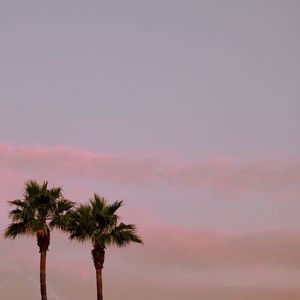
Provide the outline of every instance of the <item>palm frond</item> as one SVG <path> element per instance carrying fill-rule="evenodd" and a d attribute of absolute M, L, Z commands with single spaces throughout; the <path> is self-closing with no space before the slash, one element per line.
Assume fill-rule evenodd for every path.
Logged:
<path fill-rule="evenodd" d="M 111 233 L 112 237 L 112 243 L 115 244 L 120 247 L 124 247 L 132 242 L 143 244 L 141 237 L 139 237 L 137 233 L 136 226 L 132 224 L 127 224 L 121 223 L 113 229 Z"/>
<path fill-rule="evenodd" d="M 17 199 L 16 200 L 8 201 L 8 203 L 12 206 L 24 207 L 26 204 L 27 203 L 23 200 Z"/>
<path fill-rule="evenodd" d="M 30 180 L 25 183 L 25 198 L 31 198 L 36 196 L 46 191 L 48 182 L 46 181 L 45 181 L 41 184 L 40 184 L 33 180 Z"/>
<path fill-rule="evenodd" d="M 4 237 L 9 238 L 15 239 L 18 235 L 22 235 L 29 234 L 30 232 L 28 226 L 24 222 L 21 222 L 17 223 L 11 223 L 4 231 Z"/>
<path fill-rule="evenodd" d="M 108 213 L 112 215 L 113 214 L 121 207 L 123 206 L 123 201 L 121 200 L 117 200 L 119 201 L 115 201 L 114 203 L 107 205 L 107 209 Z"/>
<path fill-rule="evenodd" d="M 92 211 L 91 206 L 87 205 L 80 205 L 71 215 L 70 217 L 71 219 L 68 226 L 67 230 L 70 234 L 69 238 L 71 239 L 75 239 L 81 242 L 83 242 L 91 238 L 96 227 L 96 222 L 92 217 L 91 213 Z"/>
<path fill-rule="evenodd" d="M 72 210 L 75 206 L 75 202 L 69 200 L 64 198 L 58 198 L 52 205 L 52 213 L 55 215 L 61 215 L 66 213 Z"/>
<path fill-rule="evenodd" d="M 51 197 L 52 198 L 56 199 L 61 197 L 62 193 L 62 187 L 54 187 L 50 189 L 49 192 L 49 193 Z"/>
<path fill-rule="evenodd" d="M 94 212 L 100 212 L 105 208 L 107 203 L 105 198 L 100 196 L 100 195 L 95 193 L 93 197 L 90 199 L 90 203 L 92 207 Z"/>

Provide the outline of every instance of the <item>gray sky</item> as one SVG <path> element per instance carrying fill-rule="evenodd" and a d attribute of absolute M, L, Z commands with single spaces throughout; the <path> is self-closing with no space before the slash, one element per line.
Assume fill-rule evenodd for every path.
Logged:
<path fill-rule="evenodd" d="M 214 154 L 231 155 L 246 158 L 274 154 L 298 154 L 299 142 L 296 131 L 299 127 L 299 22 L 299 1 L 293 1 L 94 1 L 56 1 L 46 2 L 28 1 L 24 2 L 0 1 L 1 70 L 1 95 L 0 130 L 1 140 L 23 144 L 36 143 L 53 146 L 63 144 L 85 147 L 97 151 L 137 151 L 150 152 L 160 150 L 174 151 L 187 158 Z"/>

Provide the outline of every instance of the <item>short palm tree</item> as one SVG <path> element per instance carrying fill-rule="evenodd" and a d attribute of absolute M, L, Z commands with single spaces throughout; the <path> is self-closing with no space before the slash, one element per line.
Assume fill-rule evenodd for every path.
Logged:
<path fill-rule="evenodd" d="M 23 200 L 18 199 L 9 202 L 14 208 L 9 215 L 13 222 L 5 229 L 4 234 L 5 237 L 13 239 L 21 235 L 32 235 L 36 236 L 40 254 L 40 284 L 41 300 L 47 300 L 46 279 L 46 255 L 50 242 L 50 230 L 55 227 L 60 227 L 65 223 L 64 219 L 70 212 L 74 205 L 74 203 L 66 199 L 62 195 L 62 188 L 58 187 L 48 188 L 48 184 L 45 180 L 41 185 L 35 181 L 29 181 L 25 183 L 25 191 Z"/>
<path fill-rule="evenodd" d="M 142 239 L 137 234 L 135 225 L 129 224 L 119 223 L 119 216 L 115 213 L 122 205 L 123 201 L 117 201 L 111 204 L 108 204 L 105 199 L 97 194 L 94 194 L 89 203 L 84 205 L 80 205 L 74 212 L 70 222 L 66 230 L 70 233 L 70 239 L 75 239 L 81 242 L 90 241 L 92 244 L 93 248 L 91 252 L 96 273 L 97 295 L 97 300 L 103 300 L 102 277 L 102 272 L 105 256 L 105 251 L 108 246 L 115 245 L 119 247 L 124 247 L 132 242 L 142 244 Z"/>

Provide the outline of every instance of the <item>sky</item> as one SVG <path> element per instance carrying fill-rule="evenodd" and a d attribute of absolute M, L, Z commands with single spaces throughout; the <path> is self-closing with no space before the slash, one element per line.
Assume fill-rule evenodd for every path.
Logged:
<path fill-rule="evenodd" d="M 96 191 L 112 202 L 122 198 L 126 205 L 119 211 L 124 222 L 136 224 L 145 242 L 143 247 L 133 245 L 125 249 L 108 248 L 104 270 L 104 294 L 107 299 L 188 299 L 224 300 L 228 299 L 287 300 L 299 299 L 300 260 L 300 142 L 298 135 L 300 124 L 300 37 L 300 3 L 292 0 L 228 1 L 131 0 L 125 1 L 16 1 L 0 0 L 0 176 L 2 184 L 0 191 L 0 231 L 8 224 L 8 201 L 22 196 L 25 180 L 48 180 L 50 185 L 63 186 L 66 197 L 84 204 Z M 91 299 L 96 297 L 95 276 L 90 254 L 91 245 L 69 242 L 65 235 L 54 232 L 48 253 L 47 278 L 50 300 Z M 25 237 L 11 241 L 0 238 L 0 299 L 39 300 L 38 251 L 34 238 Z"/>

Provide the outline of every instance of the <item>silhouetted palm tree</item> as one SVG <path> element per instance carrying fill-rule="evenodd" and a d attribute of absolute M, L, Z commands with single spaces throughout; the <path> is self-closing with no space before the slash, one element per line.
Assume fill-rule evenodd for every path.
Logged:
<path fill-rule="evenodd" d="M 4 236 L 13 239 L 20 235 L 32 235 L 36 236 L 40 254 L 40 282 L 41 300 L 47 300 L 46 279 L 46 255 L 50 242 L 50 230 L 54 227 L 61 227 L 64 222 L 65 217 L 73 207 L 74 203 L 62 197 L 62 188 L 58 187 L 48 188 L 48 184 L 45 180 L 41 185 L 35 181 L 28 181 L 25 185 L 25 191 L 23 200 L 18 199 L 8 202 L 15 207 L 9 214 L 13 222 L 4 230 Z"/>
<path fill-rule="evenodd" d="M 96 270 L 97 296 L 97 300 L 103 300 L 102 279 L 102 272 L 105 255 L 105 251 L 107 246 L 115 245 L 119 247 L 123 247 L 133 242 L 142 244 L 142 239 L 137 234 L 135 225 L 120 223 L 118 222 L 119 218 L 116 214 L 116 211 L 123 205 L 122 201 L 117 201 L 111 204 L 107 204 L 106 200 L 95 193 L 89 204 L 84 205 L 80 205 L 74 213 L 71 221 L 67 229 L 70 234 L 70 239 L 75 239 L 81 242 L 90 241 L 92 244 L 93 248 L 91 252 L 93 258 L 94 266 Z"/>

